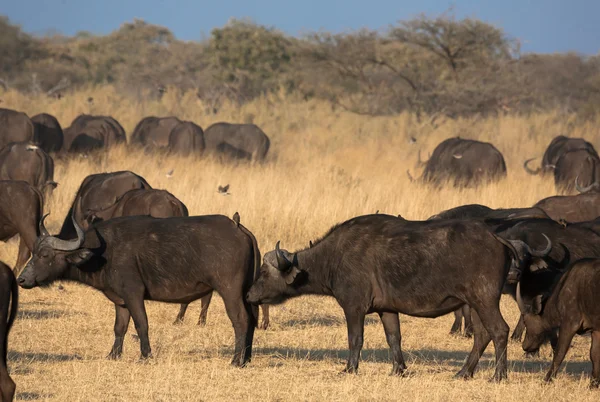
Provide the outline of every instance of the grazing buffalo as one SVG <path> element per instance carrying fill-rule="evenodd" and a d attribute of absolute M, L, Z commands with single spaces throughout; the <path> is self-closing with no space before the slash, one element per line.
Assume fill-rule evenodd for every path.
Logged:
<path fill-rule="evenodd" d="M 25 181 L 39 190 L 44 194 L 45 199 L 48 200 L 57 184 L 54 180 L 54 160 L 44 150 L 30 142 L 10 143 L 0 150 L 0 180 L 20 180 Z"/>
<path fill-rule="evenodd" d="M 96 116 L 83 114 L 75 118 L 69 127 L 64 130 L 64 150 L 68 152 L 88 152 L 99 149 L 107 149 L 117 144 L 126 142 L 126 135 L 122 126 L 113 118 L 109 116 Z"/>
<path fill-rule="evenodd" d="M 174 116 L 159 118 L 154 116 L 150 116 L 142 119 L 136 126 L 131 136 L 130 144 L 134 144 L 149 148 L 154 148 L 163 149 L 169 147 L 169 140 L 171 132 L 174 128 L 183 122 Z"/>
<path fill-rule="evenodd" d="M 20 236 L 17 260 L 14 269 L 16 273 L 23 267 L 29 258 L 31 250 L 33 250 L 35 241 L 39 235 L 38 228 L 38 224 L 41 218 L 43 211 L 43 198 L 41 192 L 24 181 L 0 181 L 0 241 L 6 241 L 18 234 Z"/>
<path fill-rule="evenodd" d="M 429 160 L 425 162 L 425 167 L 420 181 L 438 186 L 448 182 L 457 187 L 471 187 L 492 181 L 496 181 L 506 176 L 506 166 L 503 156 L 492 144 L 473 140 L 467 140 L 456 137 L 447 139 L 437 146 Z"/>
<path fill-rule="evenodd" d="M 0 108 L 0 149 L 9 144 L 10 143 L 17 142 L 32 141 L 34 138 L 34 125 L 25 113 L 9 109 Z"/>
<path fill-rule="evenodd" d="M 130 171 L 121 171 L 117 172 L 95 174 L 87 176 L 82 182 L 77 192 L 68 214 L 65 219 L 59 234 L 60 239 L 70 239 L 76 236 L 75 227 L 73 226 L 71 217 L 73 217 L 78 224 L 86 230 L 89 225 L 87 218 L 90 211 L 102 211 L 114 206 L 119 199 L 127 192 L 134 189 L 153 189 L 144 178 Z"/>
<path fill-rule="evenodd" d="M 55 117 L 47 113 L 43 113 L 33 116 L 31 119 L 35 127 L 34 142 L 47 153 L 55 152 L 54 153 L 61 151 L 63 146 L 64 136 L 61 125 Z"/>
<path fill-rule="evenodd" d="M 270 141 L 267 135 L 257 126 L 253 124 L 233 124 L 221 122 L 210 126 L 205 130 L 204 135 L 207 150 L 221 156 L 234 159 L 246 159 L 254 161 L 262 161 L 265 159 L 270 147 Z"/>
<path fill-rule="evenodd" d="M 577 150 L 585 150 L 598 157 L 598 156 L 592 144 L 581 138 L 569 138 L 561 135 L 554 138 L 547 147 L 542 159 L 541 166 L 535 170 L 533 170 L 527 165 L 536 158 L 527 159 L 524 163 L 524 168 L 528 173 L 533 175 L 542 174 L 548 174 L 553 172 L 560 157 L 567 152 Z"/>
<path fill-rule="evenodd" d="M 600 159 L 597 155 L 586 150 L 575 150 L 564 153 L 557 161 L 554 171 L 554 179 L 557 192 L 573 192 L 575 189 L 575 182 L 577 178 L 579 184 L 585 187 L 589 186 L 600 180 Z"/>
<path fill-rule="evenodd" d="M 7 366 L 8 336 L 17 315 L 18 305 L 18 288 L 16 282 L 15 277 L 9 267 L 0 261 L 0 401 L 13 401 L 16 386 L 8 372 Z"/>
<path fill-rule="evenodd" d="M 144 300 L 151 300 L 174 303 L 188 303 L 198 299 L 215 290 L 221 295 L 235 332 L 235 348 L 232 365 L 243 366 L 250 361 L 254 328 L 257 321 L 258 309 L 245 302 L 245 295 L 256 275 L 261 260 L 255 237 L 245 227 L 222 215 L 190 217 L 156 218 L 144 216 L 122 217 L 96 223 L 84 232 L 73 218 L 77 239 L 63 240 L 49 235 L 41 220 L 40 233 L 31 259 L 18 279 L 19 286 L 27 289 L 49 284 L 57 280 L 70 280 L 86 284 L 103 292 L 115 305 L 116 318 L 114 327 L 115 341 L 109 356 L 114 359 L 121 357 L 124 338 L 131 316 L 140 339 L 141 357 L 145 359 L 152 355 L 148 335 L 148 323 Z"/>
<path fill-rule="evenodd" d="M 401 350 L 401 338 L 398 313 L 421 317 L 437 317 L 451 312 L 466 304 L 473 307 L 475 342 L 467 361 L 457 376 L 463 378 L 471 378 L 484 349 L 493 339 L 496 355 L 496 370 L 493 378 L 498 381 L 507 376 L 506 348 L 509 329 L 498 308 L 503 286 L 514 256 L 512 250 L 501 242 L 483 223 L 474 221 L 436 221 L 414 222 L 402 220 L 394 216 L 376 214 L 353 218 L 332 228 L 322 239 L 314 242 L 312 247 L 293 253 L 279 249 L 279 241 L 275 249 L 265 255 L 258 280 L 254 283 L 246 298 L 252 303 L 277 304 L 294 297 L 306 294 L 333 295 L 343 310 L 347 320 L 350 355 L 344 372 L 356 372 L 362 347 L 365 315 L 371 313 L 379 313 L 393 358 L 393 374 L 402 374 L 406 368 Z M 483 286 L 481 278 L 486 278 Z"/>
<path fill-rule="evenodd" d="M 576 195 L 552 196 L 538 201 L 533 207 L 541 209 L 552 219 L 556 221 L 577 222 L 582 222 L 594 220 L 600 215 L 600 191 L 599 182 L 595 182 L 587 187 L 583 188 L 579 186 L 578 180 L 576 177 L 575 188 L 581 193 Z"/>
<path fill-rule="evenodd" d="M 523 345 L 524 351 L 536 351 L 558 328 L 559 332 L 558 340 L 554 349 L 554 356 L 550 369 L 545 377 L 545 381 L 550 381 L 555 377 L 575 335 L 591 332 L 591 340 L 590 359 L 593 365 L 592 372 L 591 387 L 596 388 L 600 387 L 600 305 L 597 298 L 600 293 L 600 259 L 584 259 L 575 263 L 562 277 L 547 300 L 543 308 L 541 298 L 537 297 L 531 309 L 527 309 L 520 296 L 520 284 L 517 286 L 517 296 L 527 330 Z"/>
<path fill-rule="evenodd" d="M 170 132 L 168 140 L 168 148 L 171 153 L 183 156 L 201 156 L 205 149 L 204 133 L 201 127 L 192 122 L 186 121 L 178 124 Z"/>

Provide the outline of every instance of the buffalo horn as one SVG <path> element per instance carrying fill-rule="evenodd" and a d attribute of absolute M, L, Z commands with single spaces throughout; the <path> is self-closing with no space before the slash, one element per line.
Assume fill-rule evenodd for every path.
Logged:
<path fill-rule="evenodd" d="M 291 263 L 280 249 L 280 242 L 279 240 L 276 244 L 276 248 L 277 268 L 281 271 L 287 271 L 292 265 L 292 263 Z"/>
<path fill-rule="evenodd" d="M 541 168 L 535 169 L 537 170 L 532 170 L 532 169 L 528 167 L 529 162 L 530 162 L 536 159 L 537 158 L 532 158 L 527 160 L 526 160 L 523 165 L 526 172 L 532 175 L 536 175 L 540 172 Z"/>
<path fill-rule="evenodd" d="M 78 249 L 83 243 L 85 239 L 85 235 L 82 229 L 76 221 L 74 217 L 72 217 L 73 224 L 77 234 L 77 239 L 69 240 L 63 240 L 53 236 L 47 237 L 45 241 L 46 241 L 49 246 L 56 250 L 65 251 L 73 251 Z"/>
<path fill-rule="evenodd" d="M 49 233 L 45 227 L 44 222 L 46 218 L 49 214 L 45 214 L 42 218 L 39 223 L 39 227 L 40 237 L 45 237 L 49 236 Z"/>
<path fill-rule="evenodd" d="M 584 193 L 599 185 L 597 183 L 593 183 L 588 186 L 584 187 L 581 187 L 578 182 L 578 178 L 579 176 L 577 174 L 575 181 L 575 186 L 578 192 L 583 193 Z"/>

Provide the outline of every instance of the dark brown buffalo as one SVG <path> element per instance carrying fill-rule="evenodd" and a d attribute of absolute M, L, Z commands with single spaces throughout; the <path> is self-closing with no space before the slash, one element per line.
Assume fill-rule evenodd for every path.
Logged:
<path fill-rule="evenodd" d="M 192 122 L 187 121 L 177 124 L 171 131 L 168 140 L 168 148 L 171 153 L 183 156 L 199 156 L 203 154 L 205 147 L 204 133 L 201 127 Z"/>
<path fill-rule="evenodd" d="M 577 334 L 591 332 L 591 340 L 590 359 L 593 366 L 590 386 L 597 389 L 600 385 L 600 304 L 597 299 L 600 294 L 600 259 L 583 259 L 573 264 L 567 273 L 563 275 L 542 308 L 542 299 L 538 296 L 529 310 L 522 301 L 520 295 L 520 283 L 517 292 L 519 305 L 524 316 L 525 325 L 527 329 L 523 345 L 523 349 L 528 352 L 538 350 L 542 344 L 558 330 L 559 332 L 558 340 L 554 349 L 554 356 L 550 369 L 545 377 L 545 381 L 551 381 L 556 375 L 570 347 L 573 337 Z"/>
<path fill-rule="evenodd" d="M 22 180 L 37 188 L 43 194 L 45 199 L 48 200 L 57 184 L 54 180 L 54 162 L 52 158 L 38 146 L 30 142 L 10 143 L 0 150 L 0 180 Z"/>
<path fill-rule="evenodd" d="M 174 128 L 183 122 L 174 116 L 158 118 L 160 117 L 150 116 L 142 119 L 136 126 L 131 136 L 130 144 L 140 145 L 147 148 L 162 149 L 166 149 L 169 145 L 169 140 L 171 132 Z"/>
<path fill-rule="evenodd" d="M 580 186 L 586 187 L 592 185 L 600 180 L 600 159 L 597 155 L 586 150 L 575 150 L 566 152 L 557 160 L 554 172 L 554 179 L 557 192 L 574 192 L 576 179 Z"/>
<path fill-rule="evenodd" d="M 456 187 L 473 187 L 488 182 L 496 181 L 506 176 L 506 166 L 503 156 L 492 144 L 483 142 L 455 137 L 445 140 L 436 147 L 428 161 L 424 162 L 425 168 L 421 177 L 422 182 L 438 186 L 448 183 Z"/>
<path fill-rule="evenodd" d="M 216 155 L 234 159 L 246 159 L 254 161 L 261 161 L 265 159 L 270 147 L 270 141 L 267 135 L 257 126 L 253 124 L 233 124 L 221 122 L 210 125 L 205 131 L 204 136 L 207 150 L 216 154 Z"/>
<path fill-rule="evenodd" d="M 524 167 L 527 172 L 532 175 L 543 174 L 552 174 L 560 157 L 567 152 L 577 150 L 585 150 L 598 157 L 598 155 L 593 146 L 593 145 L 582 138 L 569 138 L 561 135 L 554 138 L 548 146 L 543 156 L 540 167 L 535 170 L 529 168 L 528 164 L 536 158 L 527 159 L 524 163 Z"/>
<path fill-rule="evenodd" d="M 590 221 L 595 219 L 600 216 L 600 191 L 599 182 L 596 182 L 584 188 L 580 187 L 576 177 L 575 187 L 581 193 L 576 195 L 552 196 L 538 201 L 533 207 L 541 209 L 552 219 L 556 221 L 563 221 L 572 223 Z"/>
<path fill-rule="evenodd" d="M 31 120 L 34 125 L 35 129 L 34 142 L 47 153 L 58 152 L 63 148 L 64 136 L 61 125 L 55 117 L 46 113 L 42 113 L 32 117 Z"/>
<path fill-rule="evenodd" d="M 394 360 L 392 374 L 402 374 L 406 368 L 401 351 L 401 337 L 398 313 L 421 317 L 437 317 L 451 312 L 468 303 L 474 310 L 474 344 L 466 363 L 456 376 L 463 378 L 471 378 L 484 349 L 493 339 L 496 355 L 496 370 L 493 378 L 498 381 L 505 378 L 507 373 L 506 349 L 509 329 L 499 310 L 499 302 L 508 271 L 515 257 L 513 249 L 502 243 L 483 223 L 475 221 L 436 221 L 412 222 L 381 214 L 353 218 L 332 228 L 321 240 L 314 242 L 312 247 L 293 253 L 276 248 L 265 255 L 258 280 L 254 283 L 247 296 L 251 303 L 279 304 L 291 298 L 307 294 L 334 296 L 346 315 L 350 353 L 345 372 L 356 372 L 363 343 L 364 322 L 366 314 L 376 313 L 380 315 L 388 343 Z"/>
<path fill-rule="evenodd" d="M 34 138 L 34 125 L 25 113 L 9 109 L 0 108 L 0 149 L 9 144 L 15 142 L 32 141 Z"/>
<path fill-rule="evenodd" d="M 83 114 L 74 119 L 70 126 L 64 130 L 64 150 L 68 152 L 88 152 L 100 149 L 107 149 L 117 144 L 126 143 L 126 135 L 122 126 L 113 118 L 109 116 L 96 116 Z"/>
<path fill-rule="evenodd" d="M 43 211 L 43 198 L 40 191 L 23 181 L 0 181 L 0 241 L 6 241 L 18 234 L 20 236 L 17 260 L 14 269 L 16 273 L 23 267 L 29 258 L 30 253 L 33 249 L 35 241 L 39 234 L 38 229 L 38 224 L 41 218 Z"/>
<path fill-rule="evenodd" d="M 121 171 L 117 172 L 95 174 L 87 176 L 82 182 L 77 192 L 70 209 L 65 219 L 59 234 L 60 239 L 70 239 L 77 235 L 74 228 L 71 217 L 75 219 L 79 225 L 85 229 L 90 225 L 87 219 L 88 211 L 102 211 L 115 205 L 116 201 L 129 191 L 135 189 L 150 189 L 152 188 L 143 177 L 129 171 Z"/>
<path fill-rule="evenodd" d="M 102 291 L 115 305 L 115 342 L 108 357 L 117 359 L 122 355 L 123 341 L 131 316 L 140 339 L 141 356 L 145 359 L 151 356 L 145 300 L 152 300 L 173 303 L 190 303 L 215 290 L 221 295 L 235 332 L 235 347 L 232 365 L 243 366 L 250 362 L 254 329 L 259 311 L 244 300 L 256 274 L 261 260 L 255 237 L 243 226 L 222 215 L 207 216 L 162 218 L 142 216 L 120 217 L 96 223 L 85 232 L 73 221 L 77 234 L 77 239 L 66 241 L 49 235 L 41 221 L 40 234 L 31 259 L 17 280 L 24 289 L 47 285 L 56 280 L 68 280 L 83 283 Z"/>
<path fill-rule="evenodd" d="M 526 208 L 492 209 L 486 206 L 478 204 L 469 204 L 443 211 L 427 219 L 430 220 L 448 220 L 452 219 L 477 220 L 481 221 L 487 224 L 489 228 L 495 230 L 500 227 L 504 227 L 511 224 L 515 224 L 525 219 L 549 219 L 548 215 L 539 208 Z M 473 333 L 473 327 L 471 319 L 471 311 L 469 305 L 465 305 L 460 309 L 454 311 L 455 320 L 449 333 L 457 335 L 462 333 L 464 318 L 464 336 L 471 337 Z M 513 333 L 513 337 L 522 337 L 522 324 L 520 321 Z M 509 294 L 511 290 L 505 289 Z"/>
<path fill-rule="evenodd" d="M 9 334 L 17 314 L 18 306 L 18 288 L 15 277 L 9 267 L 0 261 L 0 401 L 13 401 L 16 385 L 8 373 L 7 364 L 8 340 Z"/>

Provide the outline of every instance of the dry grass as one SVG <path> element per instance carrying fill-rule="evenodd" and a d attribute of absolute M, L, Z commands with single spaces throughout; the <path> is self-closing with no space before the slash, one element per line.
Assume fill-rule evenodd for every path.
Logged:
<path fill-rule="evenodd" d="M 173 114 L 206 127 L 216 121 L 255 121 L 272 137 L 272 151 L 266 164 L 230 166 L 211 160 L 185 160 L 114 148 L 103 160 L 76 159 L 57 162 L 55 178 L 60 184 L 51 203 L 50 229 L 57 230 L 82 179 L 90 173 L 128 169 L 143 175 L 155 188 L 166 188 L 184 201 L 193 214 L 221 213 L 229 216 L 239 210 L 243 223 L 255 233 L 262 251 L 270 250 L 279 238 L 288 250 L 303 246 L 341 220 L 378 210 L 419 220 L 447 208 L 476 201 L 494 207 L 527 206 L 555 192 L 552 183 L 525 175 L 521 167 L 523 158 L 540 155 L 551 138 L 561 132 L 595 141 L 600 133 L 599 125 L 578 125 L 557 114 L 543 114 L 527 118 L 508 117 L 444 122 L 439 128 L 418 124 L 412 116 L 370 118 L 332 110 L 327 104 L 273 95 L 240 108 L 225 104 L 216 116 L 202 113 L 205 109 L 195 96 L 170 90 L 161 101 L 139 101 L 118 95 L 115 89 L 108 87 L 79 92 L 59 100 L 26 97 L 12 92 L 0 94 L 4 107 L 23 110 L 31 115 L 44 111 L 54 114 L 65 127 L 80 112 L 111 115 L 120 120 L 129 134 L 141 116 Z M 391 366 L 382 326 L 374 316 L 368 320 L 359 376 L 338 374 L 347 356 L 346 328 L 341 310 L 332 298 L 304 297 L 273 308 L 271 329 L 256 332 L 254 360 L 247 369 L 233 369 L 228 364 L 232 353 L 233 332 L 219 297 L 213 299 L 206 328 L 196 327 L 198 306 L 190 309 L 184 326 L 172 326 L 178 306 L 148 302 L 150 337 L 155 358 L 148 364 L 138 364 L 139 344 L 128 334 L 123 360 L 116 362 L 104 360 L 112 344 L 113 306 L 93 289 L 69 283 L 62 292 L 56 288 L 21 291 L 21 315 L 10 338 L 10 365 L 20 399 L 79 400 L 397 400 L 598 400 L 600 393 L 587 390 L 591 365 L 588 360 L 589 337 L 576 338 L 565 369 L 553 385 L 542 385 L 541 380 L 551 357 L 549 349 L 543 349 L 541 359 L 525 359 L 518 344 L 509 346 L 510 380 L 498 386 L 487 382 L 493 372 L 493 347 L 483 357 L 475 379 L 467 382 L 452 380 L 471 347 L 471 341 L 447 335 L 452 321 L 448 315 L 434 320 L 402 316 L 403 346 L 411 374 L 407 379 L 387 376 Z M 405 172 L 414 166 L 418 147 L 427 155 L 439 141 L 452 135 L 491 141 L 504 153 L 509 171 L 507 180 L 476 190 L 432 190 L 410 183 Z M 503 314 L 512 327 L 517 321 L 517 311 L 513 301 L 502 299 Z M 16 259 L 16 241 L 0 247 L 0 258 L 11 265 Z M 231 183 L 231 196 L 218 195 L 217 185 Z M 90 108 L 85 99 L 93 95 L 95 105 Z M 408 143 L 410 135 L 418 139 L 416 146 Z M 173 168 L 174 176 L 169 180 L 164 174 Z"/>

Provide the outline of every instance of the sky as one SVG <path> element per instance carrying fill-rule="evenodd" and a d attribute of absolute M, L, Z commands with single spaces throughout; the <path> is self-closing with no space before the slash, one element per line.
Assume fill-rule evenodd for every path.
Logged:
<path fill-rule="evenodd" d="M 362 0 L 172 0 L 0 0 L 0 15 L 7 15 L 13 23 L 18 23 L 27 33 L 42 34 L 53 30 L 70 36 L 79 31 L 89 31 L 95 34 L 106 34 L 116 29 L 123 23 L 139 18 L 151 23 L 168 27 L 180 40 L 198 40 L 208 37 L 212 28 L 224 26 L 230 18 L 249 18 L 257 23 L 278 29 L 290 35 L 298 35 L 321 30 L 344 32 L 361 28 L 384 29 L 400 20 L 410 19 L 422 13 L 434 17 L 443 13 L 452 7 L 457 18 L 468 17 L 478 18 L 502 28 L 508 35 L 521 41 L 523 52 L 550 53 L 572 51 L 589 55 L 600 55 L 600 0 Z"/>

